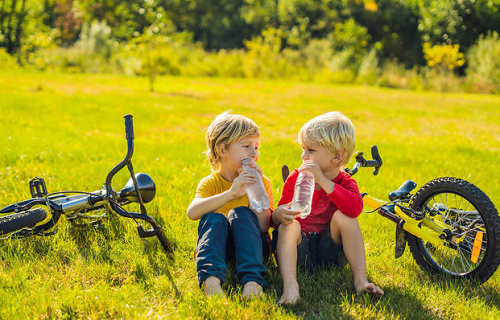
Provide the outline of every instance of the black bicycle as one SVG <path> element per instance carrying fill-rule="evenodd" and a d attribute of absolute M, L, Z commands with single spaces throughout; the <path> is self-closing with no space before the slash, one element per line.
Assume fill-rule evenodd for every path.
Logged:
<path fill-rule="evenodd" d="M 44 180 L 37 177 L 28 181 L 32 198 L 12 204 L 0 210 L 0 233 L 4 238 L 13 237 L 24 237 L 34 235 L 53 235 L 57 230 L 53 228 L 57 223 L 62 215 L 66 216 L 67 220 L 77 227 L 96 227 L 102 224 L 102 218 L 113 212 L 127 218 L 131 218 L 136 222 L 138 233 L 141 238 L 156 236 L 165 250 L 170 252 L 172 247 L 162 228 L 153 218 L 148 215 L 144 204 L 153 200 L 156 193 L 156 187 L 151 177 L 143 172 L 135 174 L 131 160 L 134 149 L 134 141 L 133 119 L 132 115 L 125 115 L 125 127 L 128 150 L 124 159 L 109 172 L 102 188 L 94 192 L 72 191 L 63 191 L 48 193 Z M 111 183 L 114 176 L 126 166 L 132 176 L 120 192 L 113 190 Z M 140 213 L 127 211 L 123 206 L 133 202 L 140 204 Z M 150 224 L 151 228 L 145 230 L 139 222 L 141 220 L 145 221 Z"/>

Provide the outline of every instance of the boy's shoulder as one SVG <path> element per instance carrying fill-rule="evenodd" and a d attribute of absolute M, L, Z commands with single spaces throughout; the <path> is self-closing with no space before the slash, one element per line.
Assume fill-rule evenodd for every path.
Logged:
<path fill-rule="evenodd" d="M 349 185 L 356 184 L 357 186 L 357 183 L 355 179 L 351 177 L 351 175 L 344 171 L 340 171 L 339 175 L 332 181 L 335 183 L 341 185 Z"/>
<path fill-rule="evenodd" d="M 196 197 L 204 198 L 218 194 L 230 188 L 231 187 L 231 183 L 225 180 L 219 172 L 212 172 L 211 174 L 201 179 L 198 185 L 196 193 Z"/>
<path fill-rule="evenodd" d="M 222 181 L 225 181 L 219 171 L 213 171 L 208 175 L 206 176 L 201 179 L 199 184 L 202 185 L 202 184 L 219 183 Z"/>

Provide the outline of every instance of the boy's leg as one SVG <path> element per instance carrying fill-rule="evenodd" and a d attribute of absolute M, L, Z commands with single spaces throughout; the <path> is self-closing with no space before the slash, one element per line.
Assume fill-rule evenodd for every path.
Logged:
<path fill-rule="evenodd" d="M 362 235 L 357 218 L 352 218 L 337 210 L 334 214 L 330 223 L 330 231 L 333 241 L 343 247 L 344 252 L 353 274 L 355 288 L 357 292 L 367 292 L 379 296 L 384 294 L 383 290 L 372 283 L 368 282 L 366 271 L 365 249 Z"/>
<path fill-rule="evenodd" d="M 226 267 L 226 245 L 229 229 L 229 224 L 227 219 L 223 214 L 217 213 L 207 213 L 200 219 L 198 230 L 198 242 L 196 250 L 197 254 L 196 258 L 198 282 L 203 288 L 207 295 L 219 295 L 223 294 L 220 284 L 225 281 Z"/>
<path fill-rule="evenodd" d="M 244 284 L 243 296 L 247 298 L 262 294 L 262 288 L 267 285 L 263 277 L 267 271 L 263 261 L 263 253 L 261 233 L 259 222 L 255 213 L 247 207 L 238 207 L 231 210 L 228 215 L 229 222 L 233 236 L 235 249 L 236 270 L 240 283 Z"/>
<path fill-rule="evenodd" d="M 300 243 L 302 238 L 301 233 L 301 226 L 295 219 L 293 222 L 287 225 L 281 224 L 278 230 L 278 235 L 277 252 L 280 271 L 283 281 L 283 293 L 279 301 L 280 304 L 295 304 L 300 299 L 299 286 L 297 280 L 297 248 Z"/>

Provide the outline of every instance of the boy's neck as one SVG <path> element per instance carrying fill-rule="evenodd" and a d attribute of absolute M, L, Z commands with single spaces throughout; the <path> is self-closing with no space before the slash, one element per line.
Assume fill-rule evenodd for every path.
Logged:
<path fill-rule="evenodd" d="M 336 166 L 335 166 L 330 169 L 329 169 L 322 173 L 326 176 L 324 177 L 328 178 L 330 180 L 335 180 L 333 179 L 337 178 L 340 173 L 340 167 Z"/>
<path fill-rule="evenodd" d="M 238 172 L 229 168 L 225 167 L 226 166 L 221 166 L 219 172 L 223 178 L 227 181 L 232 183 L 235 178 L 238 177 Z"/>

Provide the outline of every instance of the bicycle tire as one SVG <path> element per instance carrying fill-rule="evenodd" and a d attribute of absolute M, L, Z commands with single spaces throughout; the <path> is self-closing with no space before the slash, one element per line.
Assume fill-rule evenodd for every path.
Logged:
<path fill-rule="evenodd" d="M 444 177 L 432 180 L 419 189 L 412 199 L 410 206 L 415 210 L 425 213 L 427 217 L 433 220 L 459 231 L 453 243 L 448 239 L 443 239 L 444 246 L 436 248 L 429 243 L 425 243 L 422 239 L 406 232 L 407 241 L 413 257 L 422 270 L 435 274 L 446 274 L 456 279 L 470 279 L 482 283 L 488 280 L 495 272 L 500 262 L 500 218 L 497 210 L 487 195 L 471 183 L 462 179 L 450 177 Z M 448 196 L 455 199 L 455 203 L 460 200 L 459 205 L 455 204 L 455 208 L 449 204 L 440 203 L 436 201 L 437 197 L 442 200 L 448 202 Z M 430 208 L 431 200 L 435 203 Z M 473 246 L 477 243 L 478 250 Z M 457 256 L 459 261 L 454 262 Z M 479 238 L 477 233 L 482 233 Z M 431 218 L 431 213 L 435 214 Z M 473 210 L 464 210 L 468 208 Z"/>
<path fill-rule="evenodd" d="M 33 209 L 0 217 L 0 235 L 8 234 L 9 233 L 27 228 L 33 228 L 38 223 L 42 221 L 47 217 L 47 213 L 45 209 L 40 208 Z"/>

